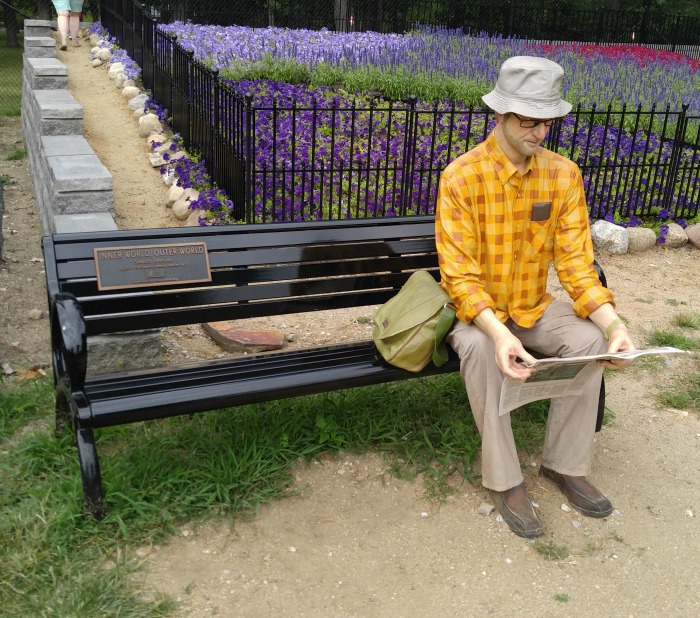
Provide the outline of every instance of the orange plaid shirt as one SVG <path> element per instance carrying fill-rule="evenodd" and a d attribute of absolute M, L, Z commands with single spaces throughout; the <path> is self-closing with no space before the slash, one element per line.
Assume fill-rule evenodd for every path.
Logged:
<path fill-rule="evenodd" d="M 501 150 L 492 131 L 485 141 L 449 164 L 441 175 L 436 212 L 436 242 L 443 286 L 457 307 L 457 318 L 468 323 L 487 307 L 492 309 L 503 324 L 509 318 L 522 327 L 533 327 L 553 299 L 546 289 L 549 265 L 553 262 L 561 284 L 572 298 L 575 313 L 584 318 L 603 304 L 614 301 L 612 293 L 602 285 L 593 265 L 594 258 L 582 178 L 578 167 L 566 158 L 542 148 L 531 158 L 525 174 L 521 174 Z M 541 214 L 550 202 L 549 215 Z M 535 214 L 533 219 L 533 204 L 539 204 Z"/>

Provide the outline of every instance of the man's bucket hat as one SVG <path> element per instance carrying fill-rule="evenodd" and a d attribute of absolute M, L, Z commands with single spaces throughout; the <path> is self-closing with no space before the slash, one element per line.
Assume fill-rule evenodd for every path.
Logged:
<path fill-rule="evenodd" d="M 570 112 L 572 105 L 561 99 L 561 88 L 564 72 L 560 65 L 545 58 L 526 56 L 516 56 L 508 59 L 502 64 L 495 88 L 489 93 L 483 95 L 482 100 L 493 110 L 501 114 L 514 113 L 536 119 L 546 119 L 564 116 Z"/>

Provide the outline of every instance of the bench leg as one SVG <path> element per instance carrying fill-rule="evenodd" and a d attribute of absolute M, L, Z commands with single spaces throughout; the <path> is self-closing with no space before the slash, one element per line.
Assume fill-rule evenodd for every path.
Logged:
<path fill-rule="evenodd" d="M 602 377 L 599 397 L 598 412 L 595 431 L 599 432 L 602 428 L 605 410 L 605 384 L 604 377 Z"/>
<path fill-rule="evenodd" d="M 76 426 L 76 440 L 81 470 L 84 500 L 84 512 L 88 515 L 102 520 L 104 514 L 103 493 L 99 463 L 92 427 L 82 427 Z"/>
<path fill-rule="evenodd" d="M 62 385 L 59 381 L 55 385 L 55 434 L 62 437 L 66 426 L 71 424 L 71 412 L 69 400 L 67 396 L 67 390 L 65 385 Z"/>

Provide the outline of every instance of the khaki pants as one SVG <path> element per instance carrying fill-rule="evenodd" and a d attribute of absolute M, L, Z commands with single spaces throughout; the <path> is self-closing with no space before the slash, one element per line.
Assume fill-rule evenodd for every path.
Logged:
<path fill-rule="evenodd" d="M 469 403 L 482 439 L 482 482 L 485 487 L 497 491 L 503 491 L 521 484 L 523 477 L 512 433 L 510 413 L 499 416 L 498 411 L 501 387 L 504 377 L 495 361 L 495 350 L 492 340 L 474 324 L 467 324 L 458 321 L 447 337 L 447 341 L 460 357 L 462 375 L 465 381 Z M 603 367 L 590 378 L 589 385 L 581 396 L 555 398 L 551 400 L 541 464 L 563 474 L 583 476 L 590 474 L 596 421 Z M 509 320 L 506 325 L 525 347 L 547 356 L 567 357 L 601 353 L 608 349 L 601 330 L 589 320 L 582 319 L 575 315 L 569 303 L 554 300 L 533 328 L 521 328 Z"/>

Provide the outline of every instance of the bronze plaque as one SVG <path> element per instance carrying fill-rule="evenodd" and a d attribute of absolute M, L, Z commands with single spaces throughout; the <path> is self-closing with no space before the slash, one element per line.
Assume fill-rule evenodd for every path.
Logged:
<path fill-rule="evenodd" d="M 151 245 L 100 248 L 93 250 L 97 274 L 98 290 L 106 290 L 171 285 L 177 283 L 194 283 L 211 281 L 211 277 L 206 242 Z"/>

